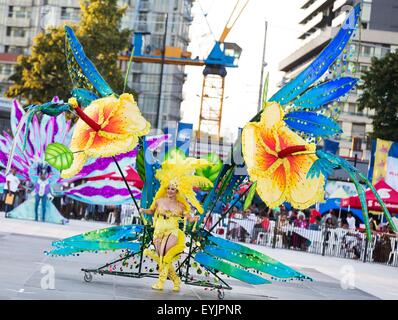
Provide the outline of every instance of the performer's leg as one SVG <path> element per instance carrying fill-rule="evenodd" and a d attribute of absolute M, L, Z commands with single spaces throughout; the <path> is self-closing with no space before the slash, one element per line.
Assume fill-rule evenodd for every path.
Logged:
<path fill-rule="evenodd" d="M 162 242 L 162 255 L 164 258 L 169 251 L 169 250 L 177 244 L 177 237 L 171 234 L 169 234 L 166 238 L 165 236 L 165 241 Z"/>
<path fill-rule="evenodd" d="M 40 199 L 39 195 L 37 194 L 36 193 L 35 200 L 35 220 L 38 221 L 38 210 Z"/>
<path fill-rule="evenodd" d="M 166 270 L 162 262 L 162 256 L 161 252 L 162 244 L 164 237 L 158 237 L 160 238 L 155 238 L 153 241 L 155 248 L 156 253 L 148 249 L 145 250 L 144 253 L 154 259 L 158 264 L 158 269 L 159 275 L 158 280 L 152 287 L 153 289 L 158 290 L 163 290 L 164 284 L 167 278 L 168 269 Z"/>
<path fill-rule="evenodd" d="M 168 235 L 162 238 L 159 248 L 159 242 L 157 242 L 157 250 L 159 257 L 159 278 L 157 283 L 152 286 L 153 289 L 158 290 L 163 290 L 164 284 L 164 283 L 167 279 L 169 272 L 171 261 L 164 261 L 164 257 L 167 253 L 167 252 L 172 246 L 176 244 L 177 240 L 175 236 L 171 234 Z M 155 246 L 156 248 L 156 243 Z"/>
<path fill-rule="evenodd" d="M 168 276 L 173 283 L 173 291 L 178 292 L 180 289 L 181 281 L 176 272 L 173 265 L 173 258 L 178 254 L 181 249 L 179 248 L 178 243 L 178 239 L 175 235 L 171 235 L 165 243 L 164 246 L 164 263 L 168 263 L 169 267 Z M 176 249 L 178 252 L 174 252 Z"/>
<path fill-rule="evenodd" d="M 160 268 L 160 258 L 159 254 L 161 245 L 162 238 L 156 238 L 152 240 L 155 247 L 155 250 L 152 250 L 148 248 L 145 249 L 143 253 L 144 255 L 148 256 L 154 260 L 159 266 Z"/>
<path fill-rule="evenodd" d="M 173 283 L 173 291 L 177 292 L 180 291 L 181 280 L 180 279 L 176 272 L 172 263 L 170 263 L 168 276 Z"/>
<path fill-rule="evenodd" d="M 41 197 L 42 207 L 42 221 L 45 222 L 46 206 L 47 199 L 47 195 L 43 195 L 43 197 Z"/>
<path fill-rule="evenodd" d="M 159 257 L 162 256 L 161 249 L 162 245 L 163 237 L 159 238 L 157 238 L 153 240 L 154 246 L 155 246 L 155 250 Z"/>

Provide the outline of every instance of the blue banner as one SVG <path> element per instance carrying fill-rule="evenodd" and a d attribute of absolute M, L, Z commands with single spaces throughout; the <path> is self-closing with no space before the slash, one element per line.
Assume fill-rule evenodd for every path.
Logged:
<path fill-rule="evenodd" d="M 169 150 L 174 149 L 176 144 L 177 128 L 175 127 L 165 127 L 162 131 L 166 134 L 170 134 L 170 137 L 168 141 L 164 143 L 165 147 L 165 154 L 167 154 Z"/>
<path fill-rule="evenodd" d="M 375 182 L 377 181 L 373 182 L 373 178 L 374 166 L 375 160 L 376 146 L 377 144 L 376 139 L 372 139 L 371 155 L 370 164 L 369 162 L 368 176 L 368 180 L 372 182 L 373 183 L 377 183 Z"/>
<path fill-rule="evenodd" d="M 178 125 L 176 141 L 176 147 L 178 148 L 184 152 L 186 156 L 189 156 L 189 150 L 192 136 L 193 132 L 193 124 L 180 122 L 179 121 Z"/>
<path fill-rule="evenodd" d="M 155 177 L 156 169 L 160 168 L 160 164 L 148 147 L 147 138 L 146 136 L 144 139 L 144 152 L 145 174 L 145 183 L 142 191 L 141 204 L 141 208 L 148 208 L 152 203 L 154 197 L 159 187 L 159 181 Z"/>
<path fill-rule="evenodd" d="M 339 142 L 333 141 L 334 140 L 325 139 L 324 142 L 324 150 L 329 152 L 333 154 L 337 154 L 337 153 L 339 146 Z"/>

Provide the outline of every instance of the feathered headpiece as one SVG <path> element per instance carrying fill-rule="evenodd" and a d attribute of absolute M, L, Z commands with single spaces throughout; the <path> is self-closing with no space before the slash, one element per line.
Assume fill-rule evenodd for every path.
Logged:
<path fill-rule="evenodd" d="M 213 185 L 211 181 L 204 177 L 194 175 L 196 169 L 203 167 L 209 166 L 210 164 L 207 160 L 191 158 L 184 159 L 177 159 L 167 160 L 163 162 L 161 168 L 156 173 L 156 177 L 160 183 L 160 187 L 156 194 L 153 202 L 151 206 L 153 210 L 156 200 L 166 196 L 167 189 L 169 185 L 173 185 L 178 191 L 177 196 L 177 200 L 185 206 L 185 212 L 190 211 L 190 204 L 196 208 L 199 213 L 203 214 L 203 208 L 197 199 L 193 187 L 212 187 Z"/>

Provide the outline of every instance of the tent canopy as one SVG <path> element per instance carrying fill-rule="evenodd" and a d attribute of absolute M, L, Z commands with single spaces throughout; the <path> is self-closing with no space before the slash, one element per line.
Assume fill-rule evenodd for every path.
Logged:
<path fill-rule="evenodd" d="M 331 209 L 334 210 L 338 210 L 349 211 L 351 212 L 363 222 L 363 219 L 362 210 L 353 208 L 347 209 L 349 208 L 342 208 L 341 205 L 341 199 L 339 198 L 329 198 L 325 203 L 321 203 L 319 209 L 322 215 L 329 212 Z"/>
<path fill-rule="evenodd" d="M 383 180 L 378 181 L 374 186 L 389 211 L 392 212 L 398 213 L 398 192 L 391 187 Z M 382 209 L 375 196 L 369 188 L 365 193 L 366 197 L 366 200 L 369 211 L 374 211 L 381 212 Z M 358 196 L 353 196 L 341 200 L 341 207 L 361 208 L 360 200 Z"/>

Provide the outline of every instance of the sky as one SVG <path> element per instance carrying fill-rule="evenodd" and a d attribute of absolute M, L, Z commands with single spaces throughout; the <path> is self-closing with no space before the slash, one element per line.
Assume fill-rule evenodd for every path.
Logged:
<path fill-rule="evenodd" d="M 277 84 L 281 79 L 284 73 L 278 71 L 278 64 L 299 46 L 297 23 L 299 16 L 298 0 L 250 0 L 248 4 L 227 37 L 226 42 L 235 42 L 243 49 L 240 59 L 238 68 L 229 68 L 225 81 L 225 93 L 221 129 L 221 135 L 234 139 L 237 135 L 238 128 L 244 126 L 257 112 L 261 72 L 265 20 L 268 24 L 265 60 L 267 64 L 264 72 L 270 73 L 268 98 L 277 90 Z M 191 42 L 188 48 L 194 57 L 206 58 L 214 44 L 215 39 L 219 38 L 237 0 L 196 0 L 192 9 L 194 19 L 190 28 L 190 34 Z M 200 106 L 200 97 L 203 77 L 202 73 L 203 67 L 186 66 L 185 71 L 188 75 L 184 87 L 184 100 L 181 107 L 182 113 L 182 122 L 194 123 L 194 129 L 198 126 Z"/>

